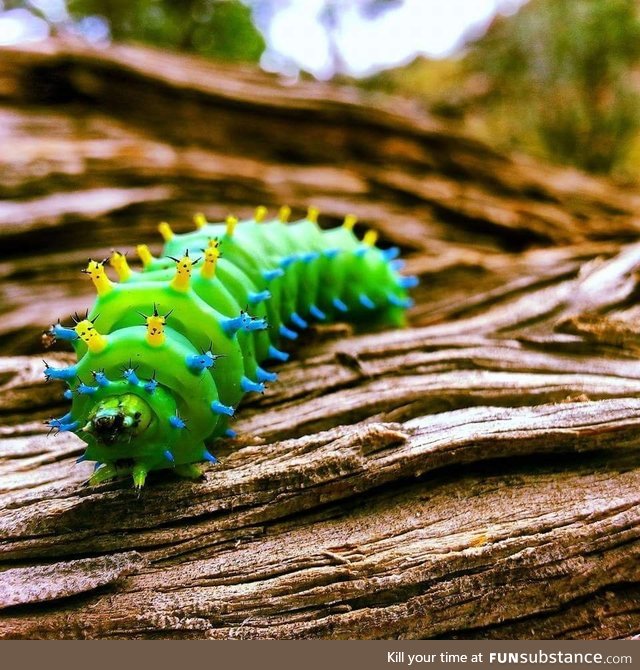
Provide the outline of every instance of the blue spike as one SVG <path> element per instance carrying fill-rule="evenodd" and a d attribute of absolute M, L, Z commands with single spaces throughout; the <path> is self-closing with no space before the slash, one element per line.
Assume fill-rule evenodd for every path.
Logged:
<path fill-rule="evenodd" d="M 83 454 L 77 458 L 75 462 L 78 463 L 84 462 L 87 458 L 86 454 Z"/>
<path fill-rule="evenodd" d="M 326 319 L 326 314 L 315 305 L 316 304 L 312 304 L 309 308 L 309 313 L 316 319 L 322 321 Z"/>
<path fill-rule="evenodd" d="M 66 389 L 63 394 L 63 397 L 68 400 L 71 400 L 73 397 L 73 393 L 71 389 Z"/>
<path fill-rule="evenodd" d="M 187 426 L 186 425 L 185 421 L 177 415 L 172 415 L 174 416 L 169 417 L 169 422 L 172 427 L 179 429 L 183 429 Z"/>
<path fill-rule="evenodd" d="M 260 330 L 265 330 L 269 327 L 266 319 L 251 318 L 250 322 L 246 324 L 243 328 L 246 332 L 250 332 Z"/>
<path fill-rule="evenodd" d="M 282 324 L 279 329 L 279 333 L 281 336 L 291 340 L 293 340 L 297 339 L 298 335 L 296 332 L 288 328 Z"/>
<path fill-rule="evenodd" d="M 256 371 L 256 377 L 259 382 L 275 382 L 278 377 L 276 373 L 265 370 L 259 366 L 257 366 Z"/>
<path fill-rule="evenodd" d="M 247 376 L 242 376 L 241 381 L 241 388 L 243 392 L 256 392 L 263 393 L 265 389 L 264 385 L 262 383 L 258 383 L 251 381 Z"/>
<path fill-rule="evenodd" d="M 298 260 L 299 260 L 297 254 L 292 254 L 282 258 L 279 263 L 281 268 L 285 269 Z"/>
<path fill-rule="evenodd" d="M 226 319 L 221 322 L 223 329 L 228 336 L 232 337 L 236 332 L 242 328 L 243 323 L 244 319 L 242 314 L 236 317 Z"/>
<path fill-rule="evenodd" d="M 205 449 L 202 455 L 202 458 L 206 461 L 213 463 L 217 463 L 218 459 Z"/>
<path fill-rule="evenodd" d="M 84 384 L 82 381 L 77 388 L 77 392 L 84 395 L 93 395 L 98 391 L 99 387 L 97 386 L 91 386 Z"/>
<path fill-rule="evenodd" d="M 338 298 L 333 298 L 332 303 L 335 309 L 342 312 L 346 312 L 348 311 L 348 307 L 347 306 L 343 301 Z"/>
<path fill-rule="evenodd" d="M 387 298 L 390 303 L 395 306 L 403 308 L 408 308 L 413 306 L 414 302 L 411 298 L 405 297 L 407 298 L 399 297 L 391 293 L 387 293 Z"/>
<path fill-rule="evenodd" d="M 250 292 L 248 296 L 248 300 L 250 304 L 256 304 L 267 300 L 271 298 L 271 292 L 267 290 L 264 290 L 260 292 Z"/>
<path fill-rule="evenodd" d="M 327 249 L 322 252 L 322 254 L 326 257 L 330 259 L 334 258 L 340 253 L 340 249 Z"/>
<path fill-rule="evenodd" d="M 293 312 L 290 316 L 291 322 L 300 329 L 304 329 L 308 327 L 308 323 L 301 317 L 296 313 L 298 312 Z"/>
<path fill-rule="evenodd" d="M 129 384 L 135 386 L 139 385 L 140 381 L 135 372 L 134 368 L 127 368 L 123 373 L 123 377 L 127 380 Z"/>
<path fill-rule="evenodd" d="M 397 258 L 400 254 L 400 249 L 397 247 L 391 247 L 381 251 L 383 258 L 388 261 L 391 261 Z"/>
<path fill-rule="evenodd" d="M 72 365 L 65 368 L 58 368 L 50 367 L 47 363 L 43 374 L 47 380 L 51 379 L 64 380 L 70 380 L 74 379 L 77 375 L 77 370 L 75 365 Z"/>
<path fill-rule="evenodd" d="M 186 363 L 188 367 L 192 372 L 199 373 L 206 369 L 210 368 L 214 365 L 215 359 L 209 351 L 202 354 L 191 354 L 186 356 Z"/>
<path fill-rule="evenodd" d="M 396 272 L 401 270 L 405 267 L 406 263 L 407 262 L 402 259 L 395 259 L 397 260 L 392 260 L 389 264 L 390 268 Z"/>
<path fill-rule="evenodd" d="M 96 462 L 94 466 L 94 472 L 96 472 L 103 464 L 100 462 Z"/>
<path fill-rule="evenodd" d="M 213 401 L 210 405 L 211 409 L 214 413 L 222 415 L 233 416 L 235 411 L 233 407 L 223 404 L 218 401 Z"/>
<path fill-rule="evenodd" d="M 59 322 L 51 326 L 50 331 L 57 339 L 62 340 L 69 341 L 73 341 L 77 340 L 79 336 L 74 329 L 67 328 L 62 326 Z"/>
<path fill-rule="evenodd" d="M 278 349 L 271 345 L 268 351 L 268 357 L 275 360 L 283 361 L 287 361 L 289 357 L 289 354 Z"/>
<path fill-rule="evenodd" d="M 144 384 L 144 390 L 151 394 L 154 392 L 158 385 L 157 379 L 153 378 L 152 378 Z"/>
<path fill-rule="evenodd" d="M 263 271 L 262 276 L 265 281 L 270 281 L 278 277 L 284 276 L 284 271 L 280 268 L 275 268 L 275 269 Z"/>
<path fill-rule="evenodd" d="M 237 437 L 237 433 L 235 430 L 231 429 L 227 429 L 224 434 L 225 436 L 226 437 L 231 438 L 235 438 Z"/>
<path fill-rule="evenodd" d="M 368 309 L 375 309 L 375 304 L 366 294 L 362 293 L 360 293 L 358 298 L 361 305 Z"/>
<path fill-rule="evenodd" d="M 60 432 L 72 432 L 76 430 L 79 426 L 79 422 L 75 421 L 71 423 L 67 423 L 62 420 L 67 418 L 70 415 L 67 415 L 61 419 L 52 419 L 47 422 L 52 429 L 56 429 Z"/>
<path fill-rule="evenodd" d="M 308 263 L 319 258 L 320 254 L 319 252 L 312 251 L 304 254 L 300 257 L 300 260 L 305 263 Z"/>
<path fill-rule="evenodd" d="M 367 251 L 371 250 L 371 247 L 367 245 L 363 245 L 359 247 L 353 252 L 355 256 L 360 258 L 364 256 L 367 252 Z"/>
<path fill-rule="evenodd" d="M 398 285 L 403 288 L 411 288 L 416 287 L 419 283 L 418 277 L 414 276 L 404 276 L 399 278 Z"/>
<path fill-rule="evenodd" d="M 100 387 L 105 387 L 109 385 L 109 381 L 103 371 L 93 371 L 92 374 L 96 382 Z"/>
<path fill-rule="evenodd" d="M 175 459 L 174 456 L 170 450 L 165 450 L 163 453 L 165 459 L 171 463 L 175 463 Z"/>

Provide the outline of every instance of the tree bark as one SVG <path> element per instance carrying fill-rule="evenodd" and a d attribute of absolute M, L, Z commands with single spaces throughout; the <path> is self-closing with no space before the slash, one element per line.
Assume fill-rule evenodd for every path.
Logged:
<path fill-rule="evenodd" d="M 413 103 L 307 81 L 292 87 L 258 72 L 127 46 L 100 50 L 55 42 L 0 54 L 0 266 L 0 418 L 0 636 L 6 638 L 626 638 L 640 633 L 640 330 L 638 326 L 638 193 L 579 173 L 504 155 L 431 120 Z M 310 203 L 322 208 L 321 225 L 332 226 L 351 211 L 380 232 L 383 244 L 400 244 L 411 272 L 421 276 L 409 329 L 356 333 L 342 324 L 310 330 L 265 396 L 244 402 L 235 426 L 241 437 L 214 446 L 221 463 L 205 468 L 201 482 L 179 481 L 169 473 L 154 473 L 140 494 L 123 481 L 88 488 L 89 463 L 74 464 L 84 447 L 74 435 L 47 436 L 42 420 L 64 412 L 60 387 L 42 380 L 42 331 L 48 324 L 92 304 L 92 291 L 77 272 L 86 259 L 149 240 L 158 221 L 165 218 L 181 233 L 196 210 L 214 219 L 264 203 L 271 207 L 286 203 L 298 214 Z M 72 360 L 71 354 L 55 349 L 44 354 L 48 360 Z"/>

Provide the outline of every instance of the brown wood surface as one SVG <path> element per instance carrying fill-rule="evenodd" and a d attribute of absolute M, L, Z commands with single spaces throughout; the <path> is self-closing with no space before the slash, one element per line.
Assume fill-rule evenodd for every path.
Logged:
<path fill-rule="evenodd" d="M 363 638 L 621 638 L 640 633 L 640 337 L 638 293 L 640 193 L 576 172 L 503 155 L 430 119 L 411 102 L 313 82 L 289 82 L 256 72 L 127 46 L 98 50 L 54 42 L 26 49 L 0 51 L 0 556 L 0 637 Z M 79 271 L 86 259 L 155 239 L 158 220 L 169 220 L 177 231 L 189 230 L 193 213 L 247 215 L 257 203 L 274 209 L 285 202 L 299 215 L 310 203 L 321 208 L 321 225 L 334 226 L 351 211 L 381 234 L 382 243 L 402 246 L 409 271 L 422 277 L 408 329 L 357 333 L 342 324 L 309 330 L 265 396 L 245 401 L 236 422 L 241 437 L 215 445 L 220 464 L 206 467 L 202 481 L 188 482 L 157 472 L 139 494 L 125 481 L 87 488 L 91 464 L 74 464 L 83 447 L 74 435 L 47 436 L 43 420 L 64 412 L 60 385 L 43 383 L 41 360 L 73 360 L 60 347 L 44 352 L 41 334 L 48 324 L 91 305 L 92 288 Z"/>

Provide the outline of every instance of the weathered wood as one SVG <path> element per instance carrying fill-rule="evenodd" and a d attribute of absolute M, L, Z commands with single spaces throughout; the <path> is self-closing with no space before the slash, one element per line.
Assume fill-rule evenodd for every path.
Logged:
<path fill-rule="evenodd" d="M 503 156 L 428 119 L 413 105 L 308 81 L 294 88 L 255 72 L 121 46 L 101 51 L 53 43 L 44 47 L 3 51 L 0 61 L 0 275 L 3 279 L 0 336 L 0 360 L 0 637 L 363 638 L 411 637 L 556 638 L 632 637 L 640 632 L 640 382 L 637 269 L 640 265 L 636 194 L 580 174 Z M 244 215 L 252 201 L 275 205 L 287 201 L 298 211 L 311 202 L 325 208 L 327 226 L 352 210 L 409 253 L 408 269 L 423 278 L 408 330 L 353 334 L 347 327 L 313 328 L 265 396 L 245 401 L 236 422 L 241 438 L 218 442 L 219 465 L 206 467 L 201 482 L 178 481 L 169 473 L 154 473 L 140 494 L 125 481 L 87 488 L 90 463 L 75 464 L 83 445 L 74 435 L 47 436 L 43 420 L 64 410 L 60 386 L 43 381 L 41 359 L 70 360 L 61 350 L 43 352 L 39 332 L 55 318 L 87 307 L 93 296 L 76 272 L 86 259 L 148 239 L 160 217 L 184 221 L 197 209 L 220 219 L 230 208 Z"/>

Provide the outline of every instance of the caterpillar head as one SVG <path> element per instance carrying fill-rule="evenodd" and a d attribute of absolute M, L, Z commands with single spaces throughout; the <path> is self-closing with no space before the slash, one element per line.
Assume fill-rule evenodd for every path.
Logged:
<path fill-rule="evenodd" d="M 146 402 L 136 394 L 123 394 L 121 395 L 108 397 L 98 402 L 93 408 L 88 416 L 88 420 L 82 430 L 91 435 L 100 446 L 107 447 L 120 443 L 125 444 L 130 443 L 138 435 L 147 430 L 153 418 L 152 410 Z"/>

